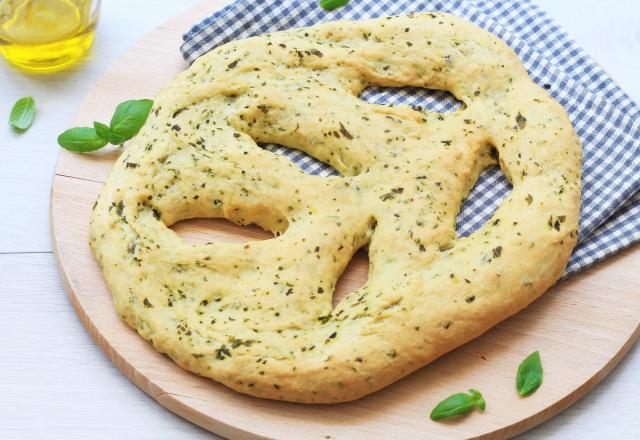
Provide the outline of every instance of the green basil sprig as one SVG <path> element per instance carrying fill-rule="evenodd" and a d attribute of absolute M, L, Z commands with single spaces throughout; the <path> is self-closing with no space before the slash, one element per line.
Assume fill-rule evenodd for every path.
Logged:
<path fill-rule="evenodd" d="M 22 131 L 26 130 L 31 126 L 35 116 L 35 100 L 31 97 L 24 97 L 15 102 L 9 117 L 9 124 L 16 129 Z"/>
<path fill-rule="evenodd" d="M 350 0 L 320 0 L 320 5 L 323 9 L 328 10 L 333 10 L 338 8 L 344 6 L 349 3 Z"/>
<path fill-rule="evenodd" d="M 153 105 L 153 101 L 148 99 L 130 100 L 120 103 L 117 107 L 112 117 L 109 127 L 105 124 L 95 121 L 92 127 L 78 127 L 67 130 L 57 137 L 59 145 L 66 149 L 71 151 L 84 153 L 97 150 L 108 144 L 121 145 L 126 141 L 134 137 L 142 127 L 146 121 Z"/>
<path fill-rule="evenodd" d="M 518 369 L 516 383 L 518 394 L 524 397 L 533 394 L 539 387 L 542 383 L 543 379 L 543 369 L 541 363 L 540 355 L 538 351 L 535 351 L 523 360 Z"/>
<path fill-rule="evenodd" d="M 483 411 L 485 411 L 486 403 L 481 393 L 475 389 L 470 389 L 469 394 L 463 393 L 454 394 L 437 404 L 430 414 L 430 418 L 435 421 L 450 417 L 464 414 L 471 411 L 476 407 Z"/>

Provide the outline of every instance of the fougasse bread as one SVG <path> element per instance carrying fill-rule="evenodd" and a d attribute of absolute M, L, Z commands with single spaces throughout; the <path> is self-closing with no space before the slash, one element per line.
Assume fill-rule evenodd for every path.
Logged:
<path fill-rule="evenodd" d="M 514 52 L 495 36 L 460 18 L 445 14 L 426 13 L 361 21 L 338 21 L 230 42 L 201 57 L 160 91 L 146 125 L 118 160 L 94 208 L 90 231 L 90 243 L 101 266 L 119 315 L 144 338 L 184 368 L 248 395 L 305 403 L 332 403 L 353 400 L 386 386 L 479 335 L 535 300 L 561 276 L 577 239 L 581 174 L 581 145 L 562 107 L 532 81 Z M 481 170 L 497 162 L 514 187 L 489 221 L 468 237 L 456 239 L 454 218 Z M 272 240 L 244 243 L 187 244 L 168 227 L 181 220 L 198 217 L 223 217 L 239 224 L 256 224 L 277 234 Z M 444 114 L 370 104 L 358 97 L 370 85 L 389 87 L 411 86 L 447 90 L 465 104 L 460 111 Z M 369 245 L 370 271 L 366 284 L 332 307 L 334 285 L 358 248 Z M 324 177 L 308 175 L 284 157 L 260 148 L 257 143 L 276 143 L 302 150 L 337 169 L 342 176 Z"/>

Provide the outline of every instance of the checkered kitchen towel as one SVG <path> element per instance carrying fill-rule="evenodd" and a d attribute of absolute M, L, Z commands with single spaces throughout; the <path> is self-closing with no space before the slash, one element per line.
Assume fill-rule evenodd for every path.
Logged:
<path fill-rule="evenodd" d="M 362 19 L 424 11 L 438 11 L 449 12 L 469 20 L 504 40 L 516 51 L 534 81 L 546 89 L 565 107 L 583 144 L 584 153 L 582 207 L 580 223 L 580 240 L 569 262 L 566 275 L 577 272 L 640 240 L 640 109 L 566 33 L 541 9 L 529 0 L 353 0 L 345 7 L 329 12 L 319 8 L 319 0 L 237 0 L 196 25 L 184 35 L 183 56 L 190 63 L 203 54 L 231 40 L 338 19 Z M 503 174 L 495 167 L 483 173 L 473 191 L 463 205 L 457 220 L 459 235 L 467 235 L 484 223 L 508 192 L 510 187 Z M 442 112 L 454 110 L 458 104 L 449 94 L 421 89 L 381 89 L 369 88 L 361 97 L 367 101 L 382 104 L 407 104 Z M 304 153 L 271 144 L 265 148 L 286 156 L 309 173 L 323 175 L 336 174 L 334 170 Z"/>

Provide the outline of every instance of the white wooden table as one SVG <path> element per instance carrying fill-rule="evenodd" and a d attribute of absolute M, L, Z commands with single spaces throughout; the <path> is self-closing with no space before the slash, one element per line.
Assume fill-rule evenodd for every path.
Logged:
<path fill-rule="evenodd" d="M 165 410 L 127 380 L 94 344 L 75 315 L 60 282 L 51 251 L 48 220 L 50 184 L 58 151 L 55 139 L 67 126 L 83 98 L 103 71 L 130 45 L 144 33 L 199 0 L 110 0 L 105 2 L 94 49 L 85 61 L 70 71 L 48 76 L 25 75 L 0 62 L 0 119 L 6 118 L 14 101 L 29 94 L 37 100 L 38 112 L 34 126 L 25 134 L 16 134 L 4 123 L 0 123 L 0 202 L 3 209 L 0 220 L 0 317 L 0 439 L 94 439 L 133 438 L 141 440 L 216 438 L 210 434 Z M 537 0 L 599 62 L 636 101 L 640 101 L 640 2 L 624 0 Z M 522 439 L 553 438 L 569 439 L 638 438 L 640 427 L 640 348 L 635 346 L 612 373 L 586 397 L 552 420 L 522 435 Z"/>

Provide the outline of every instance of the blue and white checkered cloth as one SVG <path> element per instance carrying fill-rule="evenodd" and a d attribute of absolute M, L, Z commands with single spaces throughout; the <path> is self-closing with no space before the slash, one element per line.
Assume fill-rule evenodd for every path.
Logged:
<path fill-rule="evenodd" d="M 565 108 L 582 142 L 584 155 L 582 205 L 579 242 L 569 262 L 565 276 L 579 271 L 640 240 L 640 109 L 570 37 L 540 8 L 530 0 L 353 0 L 345 7 L 329 12 L 319 8 L 319 0 L 237 0 L 194 26 L 183 37 L 182 54 L 189 63 L 216 47 L 236 39 L 338 19 L 362 19 L 424 11 L 444 11 L 465 18 L 499 37 L 515 50 L 534 81 L 546 89 Z M 485 222 L 509 191 L 510 185 L 497 166 L 482 173 L 476 186 L 463 205 L 457 220 L 459 235 L 468 235 Z M 406 104 L 441 112 L 452 111 L 459 104 L 449 94 L 421 89 L 381 89 L 369 88 L 361 97 L 370 102 L 395 105 Z M 286 156 L 308 173 L 323 175 L 337 174 L 332 168 L 301 152 L 276 145 L 267 145 L 268 149 Z"/>

